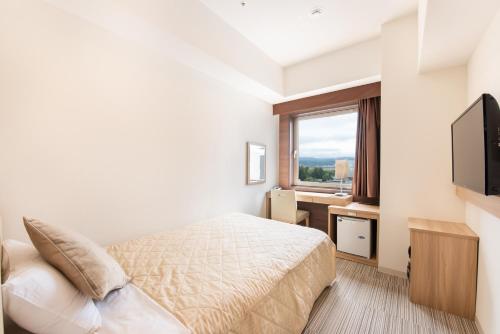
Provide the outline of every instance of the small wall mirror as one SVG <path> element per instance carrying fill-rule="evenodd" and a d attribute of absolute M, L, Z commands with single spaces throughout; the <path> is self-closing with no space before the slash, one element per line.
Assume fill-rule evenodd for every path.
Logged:
<path fill-rule="evenodd" d="M 247 184 L 255 184 L 264 183 L 266 180 L 266 146 L 262 144 L 247 142 Z"/>

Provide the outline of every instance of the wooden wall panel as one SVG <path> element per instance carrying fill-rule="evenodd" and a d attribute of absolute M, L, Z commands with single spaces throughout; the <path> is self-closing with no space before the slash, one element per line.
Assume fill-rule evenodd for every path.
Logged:
<path fill-rule="evenodd" d="M 291 161 L 290 157 L 292 148 L 291 137 L 291 118 L 287 115 L 279 115 L 279 170 L 279 185 L 285 189 L 289 189 L 291 185 Z"/>
<path fill-rule="evenodd" d="M 353 104 L 357 104 L 358 100 L 372 97 L 381 96 L 381 83 L 379 82 L 350 88 L 337 91 L 285 102 L 273 105 L 273 114 L 278 115 L 291 115 L 317 111 L 337 107 Z"/>
<path fill-rule="evenodd" d="M 378 96 L 381 94 L 381 82 L 365 85 L 296 100 L 273 105 L 273 114 L 279 115 L 279 177 L 278 181 L 280 186 L 285 189 L 290 189 L 293 185 L 293 171 L 291 155 L 293 147 L 292 142 L 292 133 L 291 128 L 293 119 L 299 115 L 307 114 L 307 113 L 331 108 L 356 104 L 360 99 Z"/>
<path fill-rule="evenodd" d="M 465 188 L 459 187 L 457 185 L 456 190 L 457 195 L 463 200 L 471 203 L 478 207 L 479 207 L 500 219 L 500 196 L 486 196 Z"/>

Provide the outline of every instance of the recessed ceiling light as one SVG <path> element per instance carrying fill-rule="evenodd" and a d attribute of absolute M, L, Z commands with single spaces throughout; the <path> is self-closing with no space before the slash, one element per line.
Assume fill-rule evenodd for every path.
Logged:
<path fill-rule="evenodd" d="M 245 7 L 247 5 L 247 1 L 241 1 L 240 3 L 242 7 Z"/>
<path fill-rule="evenodd" d="M 312 9 L 309 15 L 311 16 L 309 17 L 316 18 L 322 15 L 323 13 L 323 9 L 318 7 L 317 7 L 313 9 Z"/>

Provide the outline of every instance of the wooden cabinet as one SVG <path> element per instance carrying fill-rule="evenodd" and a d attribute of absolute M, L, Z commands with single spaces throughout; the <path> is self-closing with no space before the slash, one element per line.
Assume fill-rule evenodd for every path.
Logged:
<path fill-rule="evenodd" d="M 414 303 L 420 304 L 471 319 L 475 319 L 477 272 L 478 244 L 479 238 L 466 224 L 428 220 L 426 219 L 410 218 L 408 224 L 410 231 L 411 257 L 410 288 L 410 300 Z"/>

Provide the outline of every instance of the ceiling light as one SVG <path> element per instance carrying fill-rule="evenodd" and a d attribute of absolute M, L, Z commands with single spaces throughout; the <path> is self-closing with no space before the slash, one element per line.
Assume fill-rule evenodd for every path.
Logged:
<path fill-rule="evenodd" d="M 310 13 L 310 17 L 315 18 L 316 18 L 322 15 L 323 13 L 323 9 L 318 7 L 313 9 L 312 9 Z"/>
<path fill-rule="evenodd" d="M 242 7 L 245 7 L 247 5 L 247 1 L 241 1 L 240 3 Z"/>

